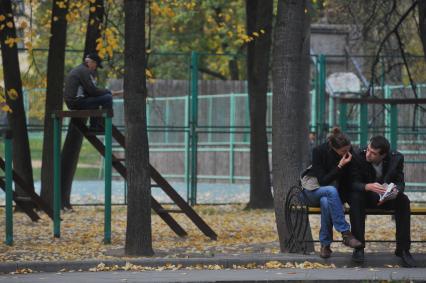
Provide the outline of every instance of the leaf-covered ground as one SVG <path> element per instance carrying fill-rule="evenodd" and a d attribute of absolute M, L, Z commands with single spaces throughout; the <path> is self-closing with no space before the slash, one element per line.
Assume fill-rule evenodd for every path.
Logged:
<path fill-rule="evenodd" d="M 48 217 L 41 212 L 42 220 L 33 224 L 26 215 L 20 213 L 14 213 L 14 245 L 10 247 L 5 245 L 3 240 L 5 236 L 5 217 L 0 217 L 0 262 L 25 261 L 47 261 L 70 260 L 101 259 L 113 258 L 114 251 L 123 248 L 125 239 L 126 217 L 126 207 L 117 205 L 113 208 L 112 227 L 112 245 L 103 245 L 103 207 L 77 207 L 71 212 L 62 213 L 61 239 L 54 239 L 52 232 L 52 223 Z M 179 238 L 170 229 L 157 215 L 153 215 L 153 244 L 156 257 L 208 257 L 221 254 L 272 253 L 278 253 L 279 249 L 274 210 L 245 210 L 243 205 L 228 205 L 226 206 L 199 206 L 195 208 L 200 215 L 215 231 L 219 236 L 217 241 L 213 241 L 206 237 L 182 214 L 173 215 L 189 234 L 187 238 Z M 395 226 L 391 216 L 367 216 L 367 239 L 375 239 L 394 240 Z M 412 240 L 426 240 L 426 216 L 412 216 Z M 367 252 L 374 251 L 394 251 L 395 243 L 367 243 Z M 318 239 L 319 216 L 310 216 L 313 238 Z M 411 252 L 419 252 L 426 253 L 426 245 L 422 243 L 413 243 Z M 339 241 L 332 245 L 333 251 L 340 251 L 351 252 L 351 250 L 343 246 Z M 340 239 L 340 235 L 335 232 L 335 239 Z M 4 216 L 4 209 L 0 209 L 0 215 Z"/>

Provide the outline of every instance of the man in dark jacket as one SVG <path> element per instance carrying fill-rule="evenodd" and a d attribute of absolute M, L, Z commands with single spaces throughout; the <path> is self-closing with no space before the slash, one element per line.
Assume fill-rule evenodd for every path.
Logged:
<path fill-rule="evenodd" d="M 91 53 L 86 55 L 83 63 L 71 70 L 65 79 L 64 96 L 65 101 L 69 109 L 75 110 L 96 109 L 102 108 L 105 109 L 112 109 L 112 94 L 110 90 L 96 87 L 96 72 L 97 68 L 102 68 L 101 59 L 96 53 Z M 96 119 L 92 118 L 90 120 L 90 126 L 91 130 L 97 131 L 101 130 L 101 122 Z"/>
<path fill-rule="evenodd" d="M 356 238 L 365 244 L 365 208 L 371 208 L 382 209 L 395 211 L 396 233 L 396 247 L 395 254 L 402 259 L 404 267 L 415 267 L 416 264 L 409 251 L 411 242 L 410 233 L 410 202 L 407 196 L 403 193 L 405 186 L 403 169 L 404 159 L 403 155 L 396 151 L 390 151 L 390 145 L 387 139 L 382 136 L 376 136 L 371 139 L 367 149 L 361 150 L 353 156 L 354 164 L 352 171 L 352 190 L 349 196 L 350 210 L 350 220 L 352 228 L 352 232 Z M 379 202 L 380 195 L 385 192 L 384 183 L 393 183 L 397 186 L 394 190 L 393 197 L 383 203 Z M 356 262 L 364 262 L 364 248 L 354 249 L 352 258 Z"/>

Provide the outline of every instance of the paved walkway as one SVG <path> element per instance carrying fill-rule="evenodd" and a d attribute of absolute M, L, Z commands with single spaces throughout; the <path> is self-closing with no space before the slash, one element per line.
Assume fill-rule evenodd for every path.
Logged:
<path fill-rule="evenodd" d="M 355 266 L 351 261 L 351 254 L 335 253 L 330 259 L 324 260 L 315 255 L 285 254 L 257 254 L 219 255 L 209 258 L 137 258 L 129 260 L 100 260 L 49 262 L 34 262 L 0 263 L 0 273 L 7 273 L 14 272 L 18 269 L 28 268 L 36 273 L 24 274 L 6 274 L 0 275 L 0 282 L 80 282 L 84 283 L 95 282 L 225 282 L 259 282 L 263 281 L 278 282 L 285 280 L 312 280 L 321 281 L 362 280 L 407 280 L 426 281 L 426 254 L 413 254 L 419 264 L 419 268 L 394 268 L 401 264 L 400 259 L 390 253 L 382 253 L 366 254 L 366 262 L 361 266 Z M 165 266 L 166 264 L 179 265 L 185 267 L 199 265 L 220 265 L 225 269 L 219 270 L 205 270 L 183 269 L 175 270 L 130 272 L 126 271 L 104 272 L 86 272 L 102 262 L 107 266 L 123 266 L 128 262 L 137 265 L 155 267 Z M 278 261 L 284 263 L 302 263 L 306 261 L 327 264 L 333 264 L 339 268 L 329 269 L 249 269 L 245 270 L 239 269 L 232 269 L 233 265 L 242 266 L 249 264 L 263 265 L 270 261 Z M 85 272 L 74 272 L 81 269 Z"/>
<path fill-rule="evenodd" d="M 426 279 L 426 268 L 407 269 L 405 268 L 379 268 L 375 269 L 359 268 L 339 268 L 335 269 L 279 269 L 267 270 L 261 269 L 239 270 L 194 270 L 160 271 L 130 272 L 126 271 L 110 272 L 90 272 L 58 273 L 36 273 L 25 275 L 6 275 L 0 276 L 0 282 L 45 283 L 69 282 L 78 283 L 84 283 L 151 282 L 262 282 L 284 282 L 289 280 L 298 282 L 302 281 L 351 282 L 384 280 L 391 281 L 401 280 L 420 281 L 424 282 Z"/>

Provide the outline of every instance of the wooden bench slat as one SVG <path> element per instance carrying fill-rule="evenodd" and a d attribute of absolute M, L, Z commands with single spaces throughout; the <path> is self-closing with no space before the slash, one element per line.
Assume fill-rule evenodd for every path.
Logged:
<path fill-rule="evenodd" d="M 67 117 L 74 118 L 78 118 L 99 117 L 104 117 L 105 115 L 108 117 L 113 117 L 113 111 L 109 109 L 92 109 L 90 110 L 58 110 L 54 111 L 52 115 L 53 115 L 54 118 L 63 118 Z"/>

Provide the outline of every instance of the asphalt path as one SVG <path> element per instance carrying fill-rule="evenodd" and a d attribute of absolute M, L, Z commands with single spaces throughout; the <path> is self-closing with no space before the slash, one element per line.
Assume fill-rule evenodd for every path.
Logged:
<path fill-rule="evenodd" d="M 401 280 L 417 281 L 422 282 L 426 281 L 426 268 L 416 268 L 412 269 L 404 268 L 337 268 L 335 269 L 261 269 L 237 270 L 187 270 L 185 269 L 173 271 L 152 271 L 134 272 L 126 271 L 104 272 L 68 272 L 46 273 L 14 274 L 0 275 L 0 282 L 33 283 L 64 283 L 71 282 L 75 283 L 144 282 L 247 282 L 282 282 L 290 280 L 295 282 L 300 281 L 353 282 L 365 280 L 372 281 L 386 280 L 390 281 Z"/>

